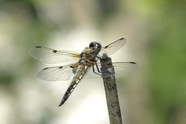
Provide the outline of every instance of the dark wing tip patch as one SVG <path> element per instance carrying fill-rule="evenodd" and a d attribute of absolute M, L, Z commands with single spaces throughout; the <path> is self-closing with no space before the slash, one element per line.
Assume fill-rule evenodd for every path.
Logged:
<path fill-rule="evenodd" d="M 105 49 L 110 45 L 108 45 L 104 47 Z"/>
<path fill-rule="evenodd" d="M 42 70 L 47 70 L 49 68 L 45 68 Z"/>
<path fill-rule="evenodd" d="M 128 63 L 135 64 L 136 64 L 136 62 L 130 62 Z"/>
<path fill-rule="evenodd" d="M 37 46 L 34 48 L 41 48 L 41 46 Z"/>
<path fill-rule="evenodd" d="M 125 38 L 121 38 L 118 40 L 123 40 Z"/>

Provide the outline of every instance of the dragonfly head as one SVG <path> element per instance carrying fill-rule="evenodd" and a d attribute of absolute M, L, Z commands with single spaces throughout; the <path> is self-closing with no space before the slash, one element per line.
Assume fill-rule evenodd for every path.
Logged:
<path fill-rule="evenodd" d="M 89 44 L 89 48 L 93 49 L 94 50 L 99 49 L 100 50 L 102 46 L 101 45 L 100 43 L 96 42 L 92 42 Z"/>
<path fill-rule="evenodd" d="M 93 62 L 100 51 L 102 47 L 100 43 L 96 42 L 91 42 L 89 45 L 89 47 L 84 49 L 81 53 L 80 56 L 81 58 L 85 58 L 92 61 L 93 59 Z"/>

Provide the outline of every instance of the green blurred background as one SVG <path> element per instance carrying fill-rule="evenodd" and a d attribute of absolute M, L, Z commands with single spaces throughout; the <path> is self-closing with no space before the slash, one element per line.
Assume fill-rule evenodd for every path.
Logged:
<path fill-rule="evenodd" d="M 139 65 L 139 70 L 124 77 L 118 76 L 117 82 L 121 108 L 124 124 L 186 124 L 186 24 L 186 0 L 117 0 L 113 1 L 109 0 L 90 0 L 92 1 L 82 0 L 75 1 L 69 0 L 0 0 L 0 124 L 75 124 L 79 123 L 84 124 L 104 124 L 109 123 L 103 85 L 101 79 L 92 79 L 84 80 L 80 83 L 64 106 L 59 108 L 57 106 L 70 82 L 48 82 L 37 79 L 35 75 L 38 71 L 47 66 L 33 59 L 28 53 L 29 49 L 37 45 L 41 45 L 56 49 L 62 49 L 80 52 L 92 41 L 98 41 L 105 45 L 122 37 L 126 37 L 127 41 L 125 46 L 113 56 L 113 61 L 136 61 Z"/>

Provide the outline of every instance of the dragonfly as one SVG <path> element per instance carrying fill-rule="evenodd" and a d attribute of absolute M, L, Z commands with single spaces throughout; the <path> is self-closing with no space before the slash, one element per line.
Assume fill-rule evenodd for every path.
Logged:
<path fill-rule="evenodd" d="M 77 85 L 81 80 L 83 78 L 97 78 L 102 76 L 106 77 L 110 75 L 106 74 L 103 74 L 105 73 L 100 71 L 101 67 L 101 63 L 97 61 L 101 59 L 102 55 L 106 53 L 109 57 L 111 55 L 123 47 L 126 42 L 126 38 L 121 38 L 107 45 L 102 47 L 102 45 L 98 42 L 91 42 L 88 47 L 85 48 L 80 54 L 76 52 L 72 51 L 61 50 L 57 50 L 41 46 L 37 46 L 31 49 L 29 52 L 30 55 L 37 60 L 38 60 L 47 64 L 61 64 L 61 66 L 57 66 L 47 67 L 41 70 L 37 75 L 38 78 L 49 81 L 66 81 L 71 79 L 72 80 L 60 103 L 59 106 L 63 105 L 69 97 Z M 138 64 L 134 62 L 113 62 L 112 64 L 114 67 L 115 72 L 114 74 L 116 75 L 120 74 L 124 74 L 135 71 L 138 67 Z"/>

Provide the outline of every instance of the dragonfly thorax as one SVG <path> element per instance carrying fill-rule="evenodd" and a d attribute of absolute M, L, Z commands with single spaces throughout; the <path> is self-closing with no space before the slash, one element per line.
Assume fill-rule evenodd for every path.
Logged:
<path fill-rule="evenodd" d="M 86 64 L 86 58 L 84 57 L 82 57 L 79 61 L 78 63 L 81 64 Z"/>
<path fill-rule="evenodd" d="M 81 52 L 80 57 L 86 59 L 86 60 L 95 61 L 95 59 L 100 51 L 101 49 L 101 44 L 97 42 L 91 42 L 89 45 L 89 47 L 87 47 Z"/>

